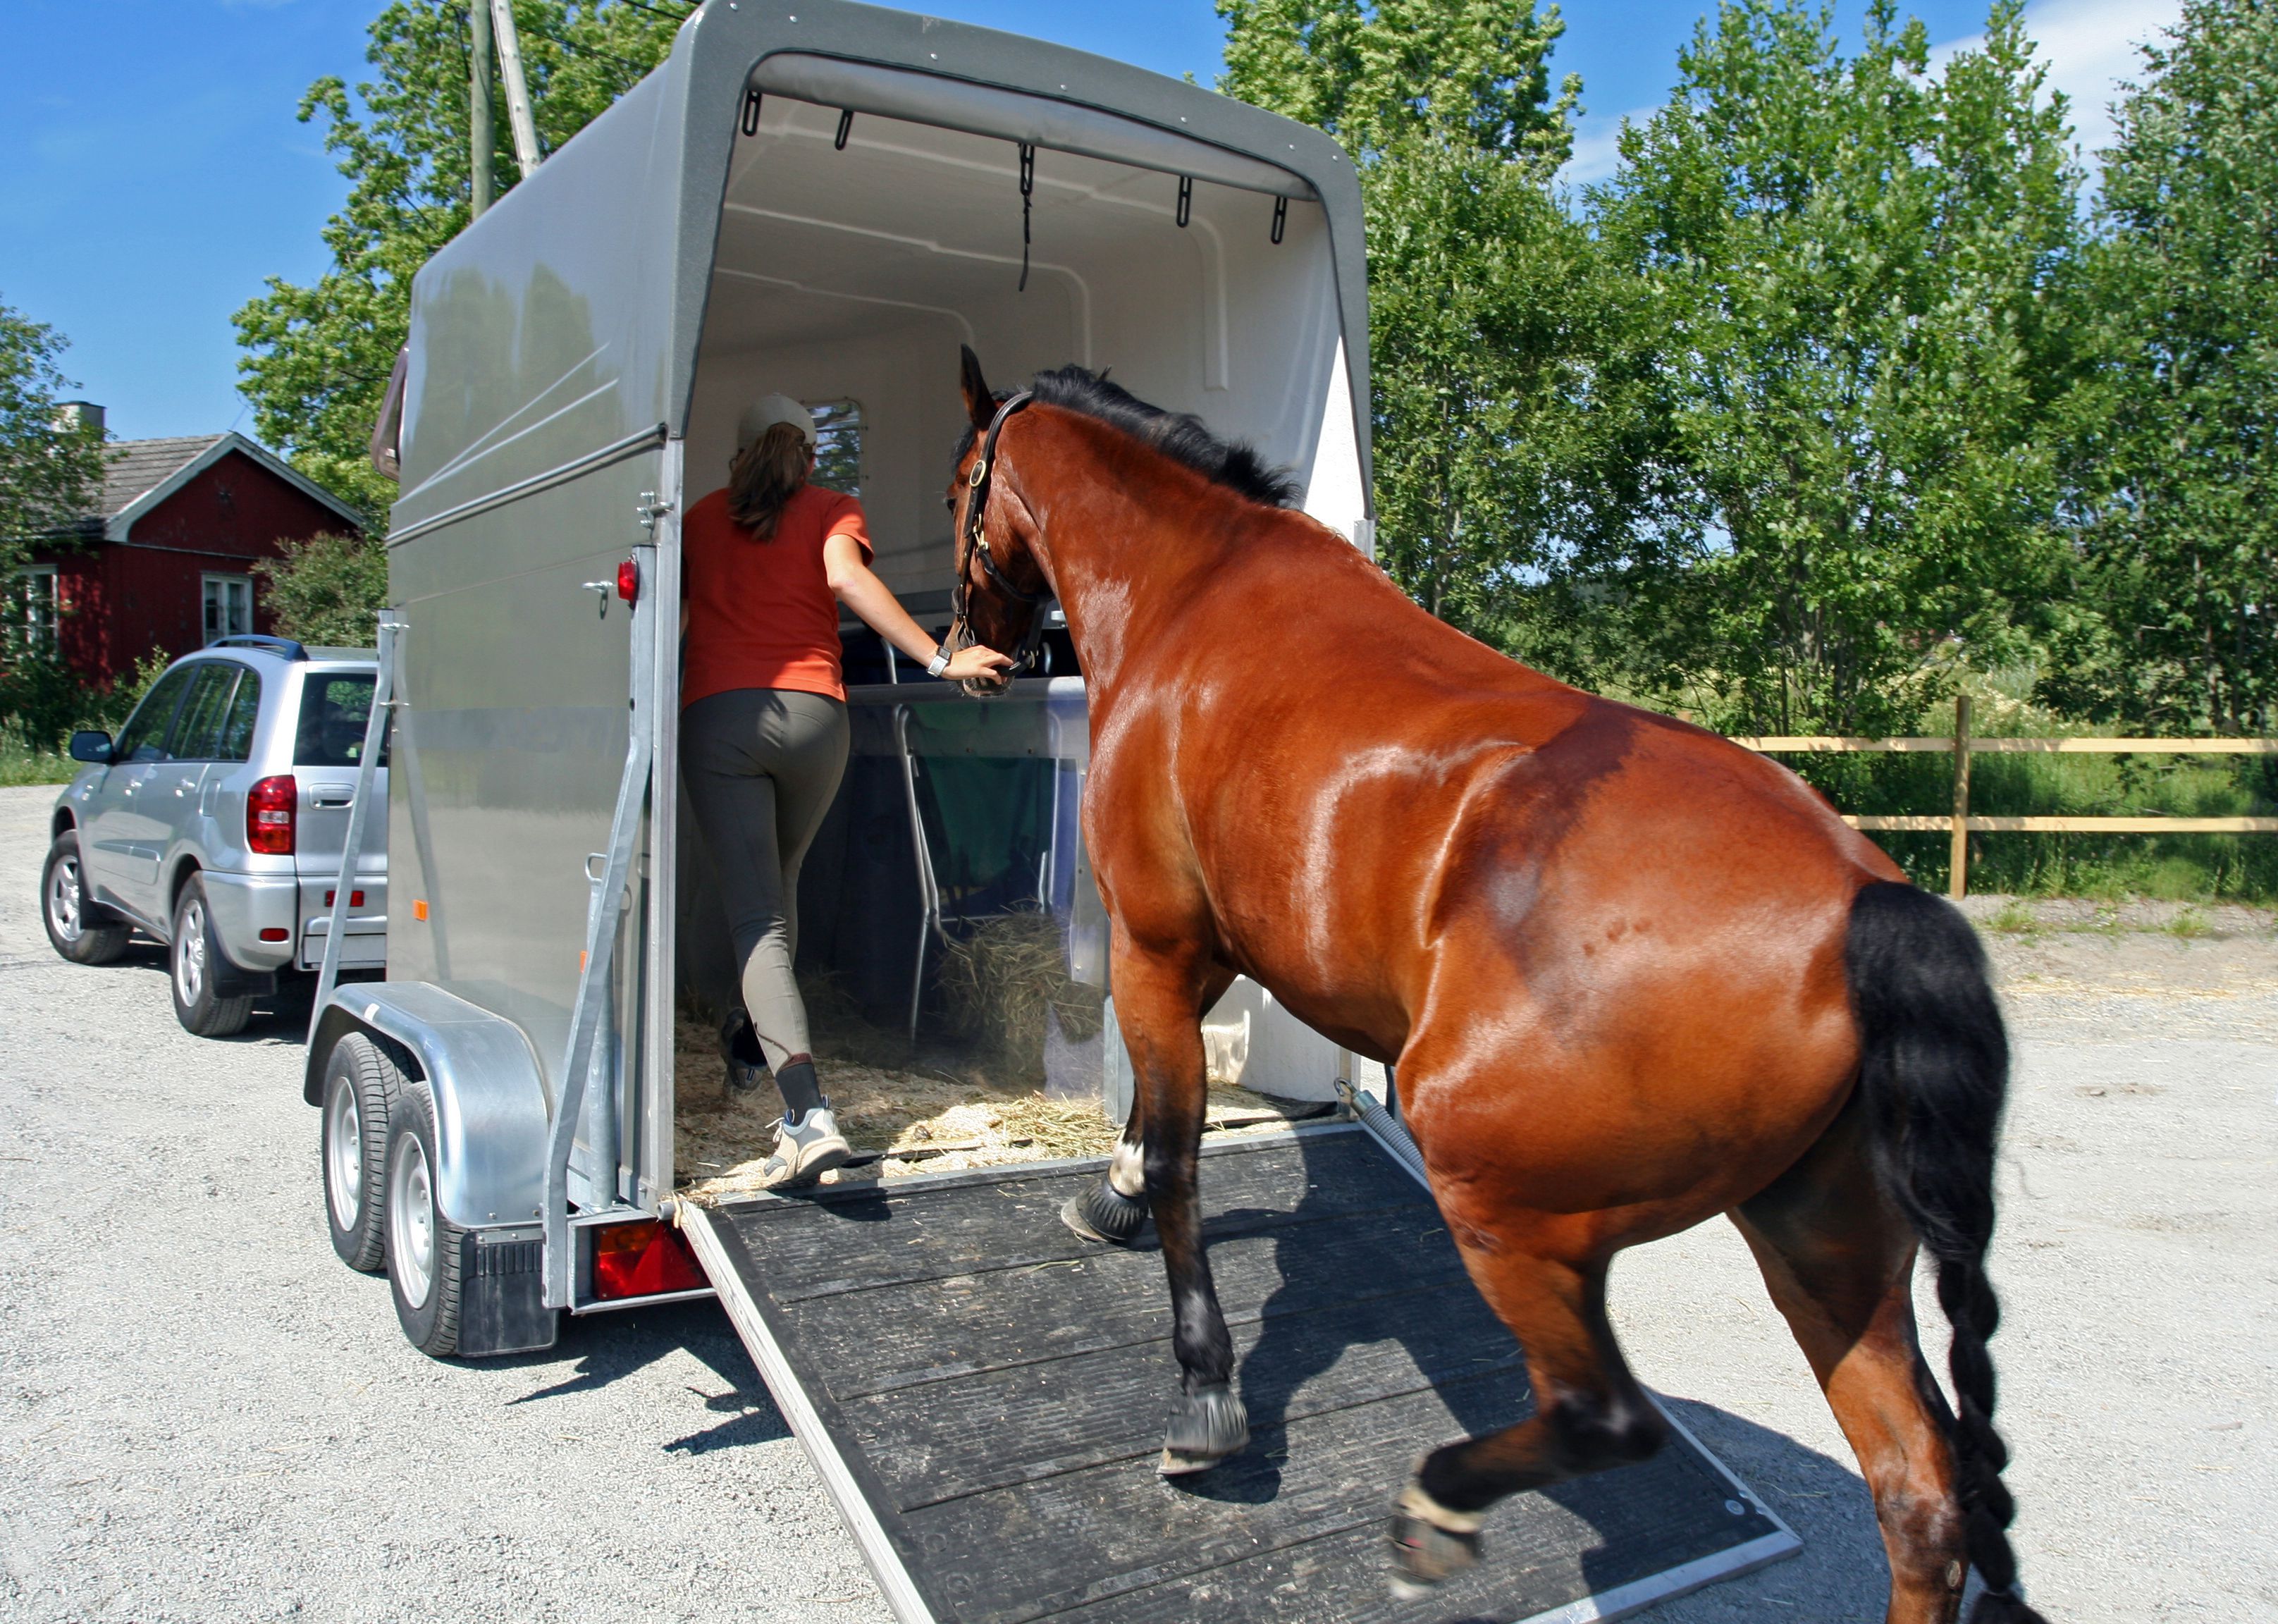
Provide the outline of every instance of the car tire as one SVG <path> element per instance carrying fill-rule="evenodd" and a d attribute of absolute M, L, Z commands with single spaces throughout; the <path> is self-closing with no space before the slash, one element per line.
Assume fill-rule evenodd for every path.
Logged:
<path fill-rule="evenodd" d="M 208 1038 L 226 1038 L 242 1030 L 249 1016 L 254 996 L 248 993 L 226 997 L 216 994 L 218 978 L 231 967 L 213 928 L 212 916 L 201 877 L 194 874 L 186 881 L 176 901 L 169 953 L 171 985 L 175 1013 L 181 1026 L 192 1034 Z"/>
<path fill-rule="evenodd" d="M 42 912 L 49 939 L 57 953 L 69 962 L 99 966 L 115 961 L 126 952 L 132 928 L 117 915 L 93 900 L 88 885 L 76 830 L 57 834 L 47 856 L 41 877 Z"/>
<path fill-rule="evenodd" d="M 413 1345 L 432 1357 L 447 1357 L 457 1352 L 465 1231 L 445 1218 L 437 1194 L 439 1168 L 432 1099 L 424 1084 L 412 1083 L 399 1096 L 389 1130 L 384 1205 L 387 1270 L 400 1326 Z"/>
<path fill-rule="evenodd" d="M 341 1038 L 327 1057 L 323 1083 L 320 1129 L 320 1165 L 329 1230 L 335 1253 L 353 1269 L 372 1273 L 382 1267 L 385 1257 L 384 1186 L 390 1126 L 396 1102 L 410 1084 L 385 1046 L 359 1031 Z"/>

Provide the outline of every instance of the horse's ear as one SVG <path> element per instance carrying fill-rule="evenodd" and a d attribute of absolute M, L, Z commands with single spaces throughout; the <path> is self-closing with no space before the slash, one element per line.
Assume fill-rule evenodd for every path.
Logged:
<path fill-rule="evenodd" d="M 961 386 L 970 420 L 976 428 L 985 430 L 995 417 L 996 402 L 983 375 L 976 355 L 969 345 L 961 346 Z"/>

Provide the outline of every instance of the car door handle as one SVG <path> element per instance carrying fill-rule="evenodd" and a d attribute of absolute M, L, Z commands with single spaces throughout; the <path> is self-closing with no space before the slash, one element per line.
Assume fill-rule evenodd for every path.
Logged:
<path fill-rule="evenodd" d="M 344 808 L 352 804 L 354 798 L 354 789 L 334 789 L 315 788 L 310 791 L 310 801 L 312 808 Z"/>

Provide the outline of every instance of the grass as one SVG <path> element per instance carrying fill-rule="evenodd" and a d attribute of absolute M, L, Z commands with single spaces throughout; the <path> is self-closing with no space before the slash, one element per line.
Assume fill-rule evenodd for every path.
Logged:
<path fill-rule="evenodd" d="M 27 744 L 20 732 L 11 725 L 0 724 L 0 786 L 60 785 L 69 782 L 80 770 L 81 764 L 57 752 L 38 749 Z"/>

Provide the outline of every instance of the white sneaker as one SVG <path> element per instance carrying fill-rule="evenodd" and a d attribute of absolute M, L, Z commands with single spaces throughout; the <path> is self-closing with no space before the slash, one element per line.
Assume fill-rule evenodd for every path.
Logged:
<path fill-rule="evenodd" d="M 779 1127 L 776 1150 L 761 1169 L 765 1185 L 769 1188 L 793 1187 L 810 1184 L 823 1173 L 842 1167 L 852 1157 L 852 1148 L 837 1130 L 828 1101 L 807 1112 L 796 1128 L 786 1119 Z"/>

